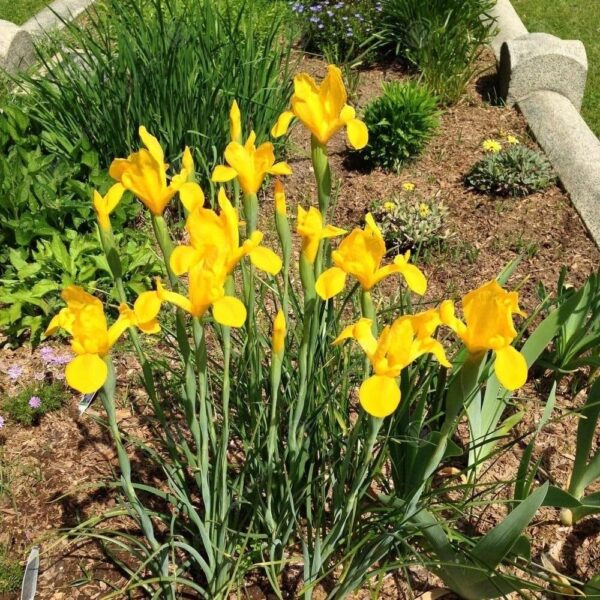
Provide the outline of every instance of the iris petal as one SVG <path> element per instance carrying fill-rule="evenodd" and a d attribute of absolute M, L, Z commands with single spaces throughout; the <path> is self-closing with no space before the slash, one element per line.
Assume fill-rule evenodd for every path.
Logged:
<path fill-rule="evenodd" d="M 363 382 L 359 391 L 359 397 L 361 405 L 366 412 L 376 418 L 384 418 L 393 413 L 399 404 L 401 395 L 400 390 L 395 380 L 390 377 L 374 375 Z"/>
<path fill-rule="evenodd" d="M 521 353 L 511 346 L 508 346 L 496 351 L 496 358 L 494 368 L 499 381 L 508 390 L 513 391 L 523 386 L 527 379 L 527 364 L 525 359 Z"/>
<path fill-rule="evenodd" d="M 216 321 L 223 325 L 231 327 L 242 327 L 246 320 L 247 312 L 243 303 L 237 298 L 229 296 L 225 296 L 214 303 L 212 309 L 213 315 Z"/>
<path fill-rule="evenodd" d="M 315 289 L 318 295 L 324 300 L 328 300 L 341 292 L 345 286 L 346 274 L 343 270 L 337 267 L 332 267 L 321 274 L 316 282 Z"/>
<path fill-rule="evenodd" d="M 105 362 L 96 354 L 82 354 L 69 363 L 66 368 L 65 374 L 67 382 L 71 387 L 84 394 L 95 392 L 102 387 L 106 380 L 108 373 L 108 368 Z"/>

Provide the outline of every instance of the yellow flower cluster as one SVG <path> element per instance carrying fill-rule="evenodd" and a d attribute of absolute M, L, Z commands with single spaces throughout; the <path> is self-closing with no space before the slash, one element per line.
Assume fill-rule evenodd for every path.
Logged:
<path fill-rule="evenodd" d="M 159 141 L 141 126 L 139 132 L 144 147 L 125 159 L 115 159 L 108 172 L 117 181 L 104 196 L 94 191 L 93 202 L 101 232 L 110 232 L 110 216 L 127 189 L 150 210 L 157 231 L 167 204 L 178 194 L 186 212 L 187 242 L 164 252 L 171 286 L 167 287 L 157 279 L 156 289 L 142 293 L 131 308 L 121 303 L 118 318 L 109 328 L 101 301 L 72 285 L 62 293 L 67 306 L 54 318 L 46 333 L 62 328 L 72 335 L 72 346 L 76 357 L 66 368 L 67 383 L 84 394 L 103 386 L 109 372 L 105 359 L 121 334 L 130 327 L 152 334 L 161 331 L 157 319 L 162 303 L 170 303 L 200 320 L 210 310 L 215 321 L 226 327 L 242 327 L 248 318 L 245 304 L 234 295 L 233 272 L 246 256 L 254 267 L 276 277 L 285 263 L 275 252 L 262 244 L 263 232 L 248 227 L 243 240 L 239 215 L 222 187 L 218 193 L 218 211 L 205 207 L 204 192 L 194 180 L 194 164 L 190 150 L 185 148 L 180 172 L 168 180 L 164 154 Z M 513 314 L 521 315 L 517 293 L 504 291 L 495 280 L 466 295 L 462 302 L 464 321 L 456 317 L 454 303 L 445 300 L 438 308 L 397 318 L 376 336 L 375 315 L 366 314 L 356 323 L 345 327 L 334 343 L 355 339 L 369 359 L 373 373 L 361 384 L 359 398 L 363 409 L 379 419 L 393 413 L 401 398 L 397 380 L 402 370 L 425 353 L 433 354 L 444 367 L 451 368 L 442 344 L 435 337 L 438 328 L 445 325 L 457 334 L 473 356 L 494 351 L 497 377 L 508 390 L 522 386 L 528 373 L 524 357 L 511 345 L 517 334 L 513 324 Z M 315 294 L 326 302 L 343 292 L 349 275 L 357 281 L 366 297 L 376 284 L 391 275 L 401 275 L 411 292 L 424 295 L 428 284 L 422 270 L 410 262 L 410 253 L 396 256 L 389 264 L 383 264 L 386 253 L 385 241 L 371 214 L 366 215 L 364 227 L 349 232 L 326 223 L 326 215 L 314 207 L 298 207 L 297 232 L 301 240 L 302 265 L 307 265 L 313 275 L 302 280 L 306 293 Z M 307 74 L 297 75 L 290 110 L 283 113 L 272 130 L 274 136 L 284 135 L 294 117 L 303 123 L 318 143 L 324 145 L 345 126 L 350 144 L 359 149 L 368 143 L 368 131 L 349 105 L 339 68 L 332 66 L 320 86 Z M 291 175 L 289 164 L 276 161 L 273 145 L 267 141 L 257 147 L 254 131 L 244 143 L 239 106 L 234 102 L 229 116 L 231 140 L 224 152 L 226 165 L 216 166 L 211 180 L 222 183 L 236 179 L 245 196 L 256 196 L 267 175 Z M 272 354 L 280 358 L 285 351 L 287 315 L 285 300 L 273 323 Z M 281 239 L 289 229 L 283 184 L 277 179 L 274 192 L 277 229 Z M 331 255 L 332 265 L 322 269 L 324 240 L 344 236 Z M 497 142 L 488 139 L 483 146 L 494 152 Z M 418 208 L 425 217 L 430 208 L 424 203 Z M 415 184 L 404 182 L 403 189 L 410 192 Z M 187 294 L 179 293 L 185 283 Z"/>

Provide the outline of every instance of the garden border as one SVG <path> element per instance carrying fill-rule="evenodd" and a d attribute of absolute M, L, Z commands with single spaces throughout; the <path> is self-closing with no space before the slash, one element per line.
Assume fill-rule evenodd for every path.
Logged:
<path fill-rule="evenodd" d="M 35 63 L 35 42 L 49 31 L 55 29 L 61 29 L 66 21 L 73 20 L 83 13 L 92 4 L 97 0 L 55 0 L 44 8 L 22 25 L 18 26 L 10 21 L 0 20 L 0 68 L 12 73 L 25 69 Z"/>
<path fill-rule="evenodd" d="M 526 120 L 532 134 L 546 153 L 596 245 L 600 248 L 600 141 L 594 134 L 579 113 L 579 97 L 583 95 L 587 71 L 587 60 L 583 44 L 579 41 L 565 41 L 547 34 L 529 33 L 509 0 L 498 0 L 492 14 L 497 20 L 498 32 L 490 44 L 497 58 L 500 92 L 508 104 L 516 104 Z"/>

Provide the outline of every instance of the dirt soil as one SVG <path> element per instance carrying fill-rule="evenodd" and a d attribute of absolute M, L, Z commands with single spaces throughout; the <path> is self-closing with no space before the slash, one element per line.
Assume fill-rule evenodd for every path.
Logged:
<path fill-rule="evenodd" d="M 539 281 L 553 291 L 561 266 L 569 267 L 568 281 L 577 286 L 600 265 L 600 254 L 566 195 L 558 186 L 526 198 L 501 200 L 475 194 L 465 189 L 462 180 L 467 171 L 482 155 L 482 140 L 516 135 L 523 143 L 534 146 L 521 115 L 516 110 L 494 106 L 482 99 L 494 68 L 492 56 L 487 54 L 482 65 L 488 68 L 470 87 L 463 101 L 444 112 L 441 129 L 422 157 L 396 174 L 375 170 L 368 172 L 353 169 L 341 134 L 333 143 L 331 160 L 334 177 L 341 184 L 333 222 L 348 229 L 358 225 L 373 201 L 384 201 L 401 189 L 402 182 L 413 182 L 419 192 L 427 196 L 440 193 L 449 209 L 449 228 L 453 234 L 452 251 L 440 250 L 423 266 L 430 283 L 428 297 L 431 302 L 446 296 L 456 297 L 487 280 L 494 278 L 507 262 L 526 253 L 509 284 L 520 288 L 524 309 L 531 309 L 537 302 L 535 291 Z M 115 506 L 113 494 L 95 484 L 110 477 L 117 464 L 107 433 L 93 420 L 93 413 L 78 417 L 76 396 L 67 392 L 66 408 L 42 418 L 38 425 L 24 428 L 9 422 L 0 432 L 0 545 L 13 559 L 22 561 L 33 544 L 41 544 L 44 554 L 37 598 L 41 600 L 100 599 L 125 580 L 103 562 L 101 552 L 93 545 L 70 547 L 56 542 L 56 532 Z M 599 570 L 600 559 L 600 519 L 589 518 L 572 528 L 561 527 L 556 510 L 543 509 L 530 529 L 535 557 L 546 551 L 555 561 L 560 572 L 585 581 Z M 554 420 L 538 439 L 535 453 L 559 484 L 567 484 L 569 466 L 573 458 L 576 420 L 573 416 Z M 0 397 L 14 392 L 37 373 L 46 372 L 48 379 L 62 377 L 60 367 L 44 364 L 39 352 L 25 347 L 16 350 L 0 349 Z M 299 201 L 306 206 L 315 196 L 306 131 L 297 126 L 292 135 L 293 151 L 289 161 L 295 173 L 285 183 L 291 213 Z M 122 354 L 118 364 L 119 380 L 128 383 L 119 412 L 123 426 L 140 434 L 141 426 L 131 408 L 135 403 L 135 359 Z M 530 384 L 518 393 L 517 403 L 526 408 L 527 416 L 514 433 L 516 437 L 529 431 L 542 414 L 545 395 L 538 384 Z M 382 82 L 403 77 L 402 73 L 382 67 L 363 72 L 356 98 L 359 106 L 378 95 Z M 504 454 L 500 462 L 490 466 L 485 476 L 502 482 L 508 472 L 515 474 L 525 442 L 521 441 Z M 411 598 L 398 573 L 388 576 L 378 598 Z M 581 401 L 566 388 L 559 390 L 555 415 L 566 413 Z M 425 592 L 442 584 L 429 575 L 415 571 L 413 586 Z M 502 508 L 491 508 L 479 517 L 480 528 L 486 530 L 502 518 Z M 326 70 L 323 62 L 306 58 L 300 68 L 321 77 Z M 6 373 L 11 366 L 23 367 L 23 375 L 15 382 Z M 247 590 L 248 598 L 266 598 L 265 593 L 254 585 Z M 272 200 L 265 198 L 263 219 L 267 218 Z M 370 598 L 368 590 L 354 597 Z"/>

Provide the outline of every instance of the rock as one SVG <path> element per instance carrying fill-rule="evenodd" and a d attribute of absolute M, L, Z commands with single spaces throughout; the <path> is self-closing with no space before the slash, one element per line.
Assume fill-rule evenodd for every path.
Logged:
<path fill-rule="evenodd" d="M 509 0 L 498 0 L 490 12 L 490 16 L 495 20 L 496 34 L 490 42 L 490 44 L 495 54 L 497 60 L 499 60 L 502 46 L 505 42 L 526 35 L 528 31 Z"/>
<path fill-rule="evenodd" d="M 9 21 L 0 20 L 0 68 L 12 73 L 30 65 L 34 56 L 34 47 L 32 37 L 28 32 Z"/>
<path fill-rule="evenodd" d="M 545 33 L 533 33 L 507 40 L 502 44 L 499 71 L 499 89 L 500 95 L 510 107 L 538 91 L 549 91 L 556 92 L 566 97 L 578 111 L 580 111 L 587 77 L 588 68 L 586 50 L 582 42 L 577 40 L 564 40 Z"/>

